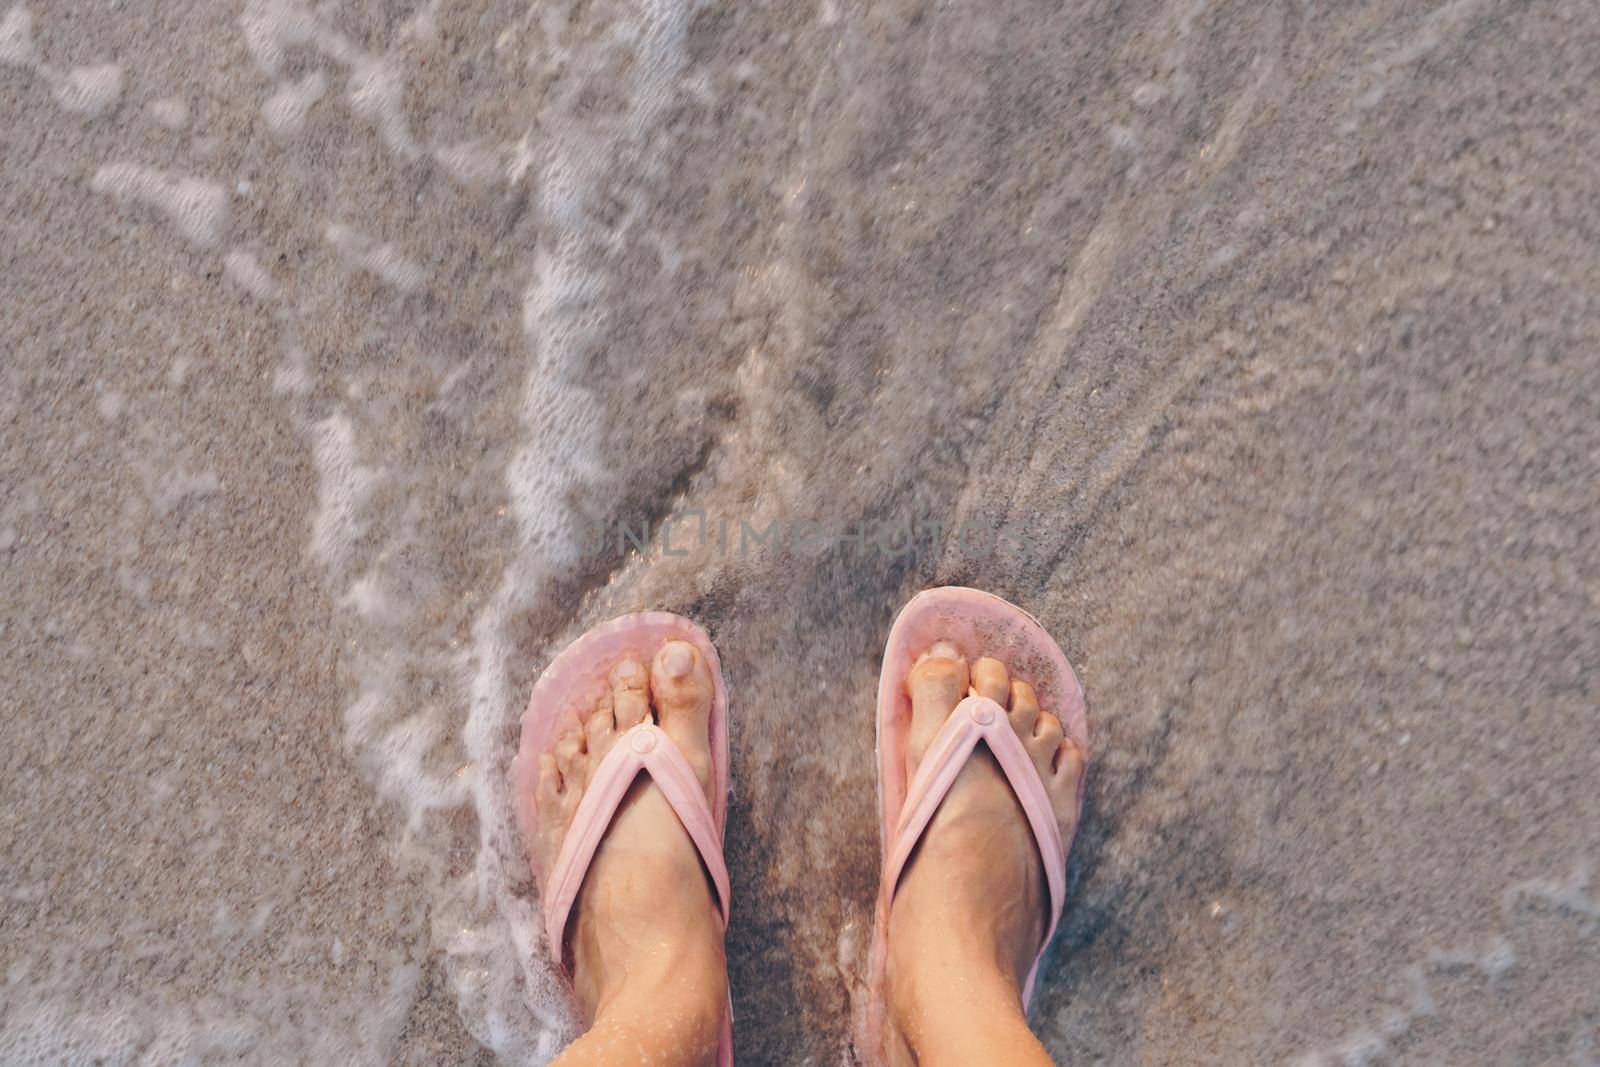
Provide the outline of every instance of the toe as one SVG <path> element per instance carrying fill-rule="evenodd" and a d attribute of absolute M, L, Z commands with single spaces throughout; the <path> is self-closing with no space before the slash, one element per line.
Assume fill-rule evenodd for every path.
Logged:
<path fill-rule="evenodd" d="M 1047 787 L 1063 838 L 1069 841 L 1076 828 L 1079 816 L 1078 803 L 1078 792 L 1085 769 L 1085 760 L 1081 749 L 1069 738 L 1064 738 L 1056 750 L 1053 770 L 1047 779 Z"/>
<path fill-rule="evenodd" d="M 582 725 L 575 714 L 569 713 L 554 748 L 554 758 L 562 778 L 564 790 L 582 786 L 582 761 L 584 750 L 584 737 Z"/>
<path fill-rule="evenodd" d="M 708 714 L 714 693 L 713 679 L 701 653 L 694 645 L 684 641 L 668 641 L 657 653 L 652 661 L 650 683 L 651 693 L 664 726 L 669 719 L 682 717 L 703 718 Z"/>
<path fill-rule="evenodd" d="M 921 657 L 909 673 L 907 684 L 912 706 L 912 723 L 909 738 L 910 771 L 914 772 L 917 764 L 955 707 L 967 693 L 969 682 L 968 666 L 955 646 L 947 642 L 939 642 Z"/>
<path fill-rule="evenodd" d="M 535 798 L 538 820 L 533 844 L 535 861 L 539 869 L 548 871 L 555 861 L 580 796 L 581 783 L 563 776 L 554 753 L 545 752 L 538 759 L 539 777 Z"/>
<path fill-rule="evenodd" d="M 586 749 L 593 756 L 603 755 L 610 746 L 610 741 L 615 732 L 614 701 L 611 694 L 607 693 L 599 700 L 585 724 Z"/>
<path fill-rule="evenodd" d="M 1020 738 L 1026 739 L 1031 737 L 1039 714 L 1039 706 L 1035 691 L 1028 683 L 1015 679 L 1011 684 L 1010 693 L 1010 718 L 1014 729 Z"/>
<path fill-rule="evenodd" d="M 1082 776 L 1085 764 L 1082 752 L 1071 738 L 1064 737 L 1056 751 L 1053 773 L 1054 784 L 1069 787 L 1074 796 L 1079 780 Z"/>
<path fill-rule="evenodd" d="M 1063 739 L 1063 731 L 1059 719 L 1051 713 L 1043 712 L 1038 717 L 1031 737 L 1024 738 L 1025 744 L 1042 777 L 1051 774 L 1057 751 Z"/>
<path fill-rule="evenodd" d="M 913 716 L 919 718 L 928 713 L 937 714 L 941 721 L 946 718 L 956 705 L 966 694 L 969 684 L 969 674 L 967 664 L 952 644 L 940 643 L 919 659 L 908 676 L 908 687 L 913 707 Z"/>
<path fill-rule="evenodd" d="M 709 730 L 710 711 L 714 694 L 714 683 L 709 667 L 700 651 L 691 643 L 683 641 L 668 641 L 659 649 L 651 663 L 651 696 L 661 725 L 693 768 L 704 789 L 710 790 L 712 783 Z"/>
<path fill-rule="evenodd" d="M 1010 691 L 1010 682 L 1008 670 L 1001 661 L 990 657 L 984 657 L 975 661 L 971 670 L 971 686 L 980 695 L 996 702 L 1003 708 L 1007 707 Z"/>
<path fill-rule="evenodd" d="M 563 781 L 554 756 L 548 752 L 539 756 L 539 771 L 537 801 L 540 807 L 547 808 L 559 798 L 563 790 Z"/>
<path fill-rule="evenodd" d="M 649 695 L 646 670 L 638 659 L 630 657 L 618 662 L 611 671 L 612 697 L 616 729 L 626 730 L 650 718 Z"/>

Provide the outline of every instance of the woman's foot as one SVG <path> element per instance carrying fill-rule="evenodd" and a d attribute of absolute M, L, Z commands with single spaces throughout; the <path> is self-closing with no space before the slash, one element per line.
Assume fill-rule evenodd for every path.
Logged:
<path fill-rule="evenodd" d="M 713 1062 L 727 995 L 723 932 L 716 900 L 692 840 L 659 790 L 642 774 L 619 807 L 589 867 L 567 927 L 566 950 L 579 1000 L 591 1028 L 556 1061 L 562 1067 L 627 1061 L 686 1067 Z M 669 641 L 658 650 L 648 668 L 637 659 L 622 659 L 611 671 L 611 689 L 582 716 L 572 714 L 561 728 L 552 753 L 541 757 L 538 802 L 540 817 L 537 845 L 541 869 L 550 870 L 592 773 L 623 732 L 645 720 L 653 720 L 672 738 L 708 791 L 712 778 L 708 723 L 715 685 L 700 651 L 685 641 Z"/>
<path fill-rule="evenodd" d="M 890 1059 L 894 1064 L 1049 1063 L 1049 1057 L 1027 1029 L 1020 994 L 1048 924 L 1048 889 L 1039 854 L 1024 814 L 1002 771 L 985 746 L 978 746 L 937 810 L 900 878 L 889 919 L 887 978 Z M 1010 679 L 1004 663 L 984 657 L 969 665 L 952 644 L 938 643 L 918 661 L 906 679 L 913 708 L 908 744 L 908 781 L 957 704 L 972 690 L 1001 704 L 1041 775 L 1064 839 L 1070 841 L 1078 816 L 1077 791 L 1084 764 L 1082 756 L 1050 709 L 1041 709 L 1031 686 Z"/>

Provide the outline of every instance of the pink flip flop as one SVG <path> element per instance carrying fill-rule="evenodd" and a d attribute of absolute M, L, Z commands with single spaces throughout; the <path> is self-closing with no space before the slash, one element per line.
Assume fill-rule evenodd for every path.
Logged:
<path fill-rule="evenodd" d="M 724 928 L 728 923 L 730 890 L 722 848 L 728 789 L 727 701 L 717 653 L 704 630 L 686 618 L 666 612 L 643 612 L 620 617 L 591 629 L 560 653 L 539 678 L 523 717 L 520 747 L 512 767 L 514 802 L 528 857 L 536 857 L 538 758 L 553 749 L 558 725 L 570 710 L 584 716 L 607 687 L 610 668 L 629 652 L 647 665 L 661 645 L 670 640 L 685 640 L 700 650 L 715 683 L 708 731 L 714 778 L 711 804 L 707 800 L 689 763 L 667 733 L 647 720 L 626 731 L 595 770 L 550 871 L 537 871 L 546 936 L 552 957 L 563 967 L 563 941 L 566 924 L 593 856 L 634 779 L 642 772 L 649 775 L 688 831 L 716 890 Z M 732 1067 L 731 1003 L 724 1016 L 716 1063 L 721 1067 Z"/>
<path fill-rule="evenodd" d="M 912 710 L 905 680 L 919 656 L 940 640 L 953 642 L 969 662 L 987 655 L 1005 662 L 1012 678 L 1028 682 L 1036 690 L 1041 708 L 1058 715 L 1064 731 L 1085 756 L 1086 768 L 1077 790 L 1080 807 L 1087 775 L 1087 725 L 1083 690 L 1062 651 L 1033 616 L 998 597 L 967 587 L 942 587 L 919 593 L 903 608 L 892 627 L 885 648 L 876 707 L 881 840 L 883 864 L 860 1045 L 871 1063 L 884 1062 L 885 980 L 889 913 L 898 881 L 913 848 L 976 745 L 986 743 L 1004 773 L 1028 818 L 1044 867 L 1050 895 L 1051 920 L 1023 990 L 1024 1007 L 1030 1002 L 1040 960 L 1054 933 L 1064 905 L 1067 855 L 1072 841 L 1062 840 L 1044 784 L 1000 705 L 973 692 L 957 705 L 908 784 L 906 777 L 906 749 Z"/>

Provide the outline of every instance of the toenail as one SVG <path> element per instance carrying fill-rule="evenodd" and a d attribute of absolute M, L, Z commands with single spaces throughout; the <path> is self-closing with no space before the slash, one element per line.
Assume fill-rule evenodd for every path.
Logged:
<path fill-rule="evenodd" d="M 666 646 L 661 655 L 661 664 L 667 675 L 674 678 L 681 678 L 687 676 L 693 668 L 693 657 L 688 647 L 680 643 L 674 643 Z"/>
<path fill-rule="evenodd" d="M 625 684 L 641 682 L 644 678 L 644 670 L 642 665 L 632 660 L 625 660 L 617 665 L 613 671 L 613 679 L 618 683 Z"/>
<path fill-rule="evenodd" d="M 928 654 L 933 658 L 960 659 L 960 651 L 953 642 L 941 641 L 934 644 L 929 650 Z"/>
<path fill-rule="evenodd" d="M 981 725 L 987 725 L 994 721 L 994 708 L 992 702 L 985 702 L 975 709 L 972 713 L 972 717 L 974 721 Z"/>
<path fill-rule="evenodd" d="M 630 746 L 635 753 L 642 755 L 651 752 L 656 745 L 657 741 L 654 729 L 642 729 L 635 731 L 630 741 Z"/>

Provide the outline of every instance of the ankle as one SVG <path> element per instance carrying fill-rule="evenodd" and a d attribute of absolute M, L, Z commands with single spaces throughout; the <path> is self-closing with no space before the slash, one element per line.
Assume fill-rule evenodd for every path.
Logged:
<path fill-rule="evenodd" d="M 685 996 L 682 991 L 669 988 L 665 993 L 627 991 L 603 1004 L 585 1033 L 562 1053 L 551 1067 L 611 1067 L 620 1062 L 638 1062 L 665 1067 L 711 1067 L 715 1062 L 726 1005 L 726 986 L 713 1009 L 706 996 Z"/>
<path fill-rule="evenodd" d="M 1029 1029 L 1017 982 L 992 960 L 972 957 L 962 960 L 926 961 L 913 973 L 890 972 L 890 1009 L 894 1029 L 918 1065 L 1033 1062 L 1033 1053 L 1043 1051 Z M 1016 1050 L 1019 1058 L 996 1058 L 1001 1050 Z"/>
<path fill-rule="evenodd" d="M 973 924 L 971 902 L 955 901 L 948 882 L 943 885 L 904 884 L 890 920 L 890 948 L 886 974 L 890 1023 L 904 1045 L 899 1061 L 925 1065 L 1036 1062 L 1042 1050 L 1028 1029 L 1021 991 L 1033 954 L 1023 960 L 1014 949 L 1018 938 L 999 936 L 999 927 L 1023 926 L 1032 901 L 1013 901 L 1019 912 L 1010 923 Z M 1014 1058 L 996 1059 L 996 1050 L 1011 1050 Z M 995 910 L 1000 915 L 1009 910 L 1004 904 Z"/>
<path fill-rule="evenodd" d="M 718 1014 L 727 999 L 726 965 L 721 943 L 694 945 L 682 944 L 649 946 L 625 962 L 620 972 L 613 971 L 601 976 L 580 966 L 574 983 L 586 1014 L 595 1021 L 614 1013 L 620 1005 L 645 1005 L 669 1008 L 685 1019 L 698 1014 Z"/>
<path fill-rule="evenodd" d="M 575 985 L 592 1033 L 630 1036 L 630 1043 L 652 1053 L 645 1061 L 685 1065 L 701 1062 L 697 1051 L 704 1046 L 714 1052 L 728 998 L 725 955 L 719 938 L 642 947 L 623 963 L 623 970 L 602 975 L 579 965 Z M 689 1050 L 682 1058 L 676 1053 Z"/>

